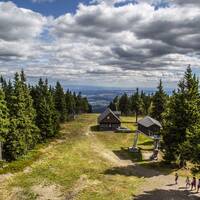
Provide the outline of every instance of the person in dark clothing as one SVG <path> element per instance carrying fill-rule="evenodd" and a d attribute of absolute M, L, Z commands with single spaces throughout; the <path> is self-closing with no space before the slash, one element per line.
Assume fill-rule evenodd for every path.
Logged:
<path fill-rule="evenodd" d="M 190 183 L 191 185 L 190 180 L 189 175 L 188 177 L 187 175 L 186 182 L 186 189 L 189 188 L 190 188 Z"/>
<path fill-rule="evenodd" d="M 193 177 L 191 185 L 191 190 L 193 190 L 193 187 L 196 191 L 196 177 Z"/>
<path fill-rule="evenodd" d="M 179 177 L 177 172 L 175 175 L 175 184 L 178 184 L 178 179 Z"/>
<path fill-rule="evenodd" d="M 199 179 L 197 187 L 197 194 L 199 192 L 200 186 L 200 179 Z"/>

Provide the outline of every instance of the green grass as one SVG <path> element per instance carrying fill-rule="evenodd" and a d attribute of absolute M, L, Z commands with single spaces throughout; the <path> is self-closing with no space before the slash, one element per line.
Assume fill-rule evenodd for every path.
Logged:
<path fill-rule="evenodd" d="M 153 149 L 153 140 L 143 134 L 140 134 L 139 136 L 138 143 L 138 147 L 140 150 L 140 154 L 136 153 L 129 153 L 127 150 L 129 146 L 130 148 L 133 144 L 134 135 L 134 131 L 138 128 L 137 127 L 135 123 L 135 117 L 123 117 L 125 116 L 121 117 L 122 121 L 122 126 L 131 129 L 131 133 L 124 133 L 106 132 L 108 131 L 102 132 L 104 131 L 99 132 L 99 131 L 94 133 L 102 143 L 109 149 L 116 152 L 119 151 L 117 152 L 125 155 L 123 156 L 128 156 L 134 161 L 142 161 L 142 152 L 148 151 L 152 151 Z"/>
<path fill-rule="evenodd" d="M 45 145 L 37 148 L 35 151 L 40 153 L 36 157 L 31 153 L 21 160 L 8 164 L 7 171 L 13 172 L 18 171 L 18 172 L 10 181 L 6 182 L 3 188 L 0 192 L 0 198 L 3 194 L 5 199 L 9 199 L 9 196 L 4 195 L 16 188 L 20 188 L 20 192 L 15 195 L 15 199 L 23 199 L 32 200 L 37 198 L 37 194 L 34 192 L 33 187 L 41 184 L 44 185 L 58 185 L 61 189 L 62 194 L 67 195 L 77 183 L 81 176 L 87 177 L 84 184 L 88 187 L 83 188 L 76 194 L 78 199 L 123 199 L 129 199 L 135 191 L 138 185 L 142 183 L 143 179 L 132 176 L 128 177 L 124 175 L 109 175 L 105 173 L 107 170 L 112 169 L 113 164 L 104 158 L 92 148 L 102 148 L 102 144 L 103 140 L 99 140 L 99 136 L 88 136 L 84 134 L 89 131 L 88 125 L 95 125 L 97 115 L 80 115 L 75 121 L 63 124 L 59 140 L 52 141 L 49 145 Z M 120 134 L 114 139 L 119 138 L 114 144 L 108 133 L 108 137 L 105 142 L 105 145 L 111 148 L 116 149 L 120 147 L 118 145 L 120 140 L 125 141 L 120 145 L 124 145 L 131 141 L 131 134 L 126 136 L 127 138 Z M 32 170 L 28 173 L 24 173 L 23 170 L 25 166 L 30 166 Z M 17 166 L 15 171 L 12 165 Z"/>
<path fill-rule="evenodd" d="M 11 163 L 8 163 L 7 166 L 0 170 L 0 173 L 11 173 L 18 172 L 9 180 L 0 185 L 0 199 L 13 200 L 10 195 L 12 194 L 13 189 L 18 188 L 19 190 L 14 196 L 16 200 L 33 200 L 37 199 L 38 195 L 33 188 L 38 185 L 47 186 L 54 185 L 59 186 L 60 193 L 66 197 L 79 188 L 78 192 L 75 195 L 77 199 L 86 200 L 90 199 L 95 200 L 122 200 L 131 199 L 132 197 L 137 191 L 138 186 L 144 183 L 144 179 L 131 175 L 127 176 L 123 169 L 118 169 L 116 174 L 108 173 L 106 172 L 113 172 L 114 164 L 103 156 L 102 156 L 101 152 L 106 151 L 115 153 L 119 157 L 129 160 L 130 159 L 136 162 L 140 165 L 147 168 L 163 170 L 170 170 L 165 173 L 171 173 L 170 168 L 163 166 L 161 162 L 149 164 L 148 162 L 144 161 L 141 155 L 144 152 L 152 151 L 153 145 L 153 141 L 145 135 L 140 134 L 138 144 L 138 146 L 141 150 L 139 154 L 134 154 L 127 151 L 128 147 L 132 146 L 133 142 L 133 133 L 128 133 L 100 132 L 93 129 L 91 134 L 88 135 L 91 126 L 95 126 L 96 124 L 97 114 L 86 114 L 80 116 L 74 121 L 63 124 L 59 135 L 56 139 L 49 141 L 45 144 L 39 145 L 35 149 L 19 160 Z M 132 132 L 136 129 L 134 117 L 122 117 L 123 122 L 122 125 L 130 128 Z M 28 165 L 31 170 L 27 174 L 24 170 Z"/>

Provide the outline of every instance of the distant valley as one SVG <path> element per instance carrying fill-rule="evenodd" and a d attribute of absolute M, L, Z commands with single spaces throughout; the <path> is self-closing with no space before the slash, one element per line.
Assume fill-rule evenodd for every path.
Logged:
<path fill-rule="evenodd" d="M 126 93 L 129 95 L 133 94 L 136 90 L 136 88 L 132 89 L 128 88 L 122 88 L 102 87 L 84 86 L 65 86 L 65 90 L 69 89 L 72 91 L 77 92 L 75 93 L 81 92 L 84 97 L 85 95 L 88 99 L 93 108 L 93 112 L 102 112 L 109 104 L 113 99 L 116 96 L 120 96 L 124 93 Z M 140 91 L 143 90 L 145 93 L 150 94 L 155 92 L 156 88 L 141 88 Z M 167 94 L 169 94 L 169 96 L 172 92 L 172 89 L 166 89 Z"/>

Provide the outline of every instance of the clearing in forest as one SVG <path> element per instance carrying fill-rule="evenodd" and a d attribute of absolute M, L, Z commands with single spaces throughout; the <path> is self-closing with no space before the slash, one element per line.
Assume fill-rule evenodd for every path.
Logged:
<path fill-rule="evenodd" d="M 199 199 L 199 196 L 185 190 L 185 185 L 184 178 L 180 178 L 179 185 L 173 185 L 174 181 L 173 170 L 159 170 L 161 166 L 157 163 L 150 163 L 146 160 L 151 153 L 153 144 L 148 137 L 141 135 L 139 139 L 139 146 L 141 150 L 140 154 L 135 155 L 128 153 L 127 147 L 132 146 L 133 134 L 106 132 L 98 132 L 95 127 L 96 123 L 97 115 L 93 114 L 86 114 L 80 116 L 74 121 L 62 125 L 62 129 L 59 136 L 55 139 L 46 144 L 40 145 L 26 156 L 19 160 L 10 164 L 0 172 L 0 199 L 3 200 L 49 200 L 65 200 L 69 199 L 94 200 L 136 199 L 141 200 L 150 199 L 154 200 L 161 199 L 165 200 L 178 199 Z M 133 122 L 134 118 L 125 117 L 122 124 L 134 130 L 136 128 Z"/>

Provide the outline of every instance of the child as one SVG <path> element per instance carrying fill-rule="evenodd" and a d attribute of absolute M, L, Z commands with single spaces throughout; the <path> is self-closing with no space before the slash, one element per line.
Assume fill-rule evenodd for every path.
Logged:
<path fill-rule="evenodd" d="M 175 177 L 175 184 L 178 184 L 178 174 L 176 172 Z"/>
<path fill-rule="evenodd" d="M 197 194 L 199 192 L 200 186 L 200 178 L 197 186 Z"/>
<path fill-rule="evenodd" d="M 191 185 L 191 190 L 193 190 L 193 186 L 194 187 L 196 191 L 196 177 L 193 177 L 193 179 Z"/>
<path fill-rule="evenodd" d="M 190 180 L 188 176 L 187 175 L 186 182 L 186 189 L 190 187 Z"/>

